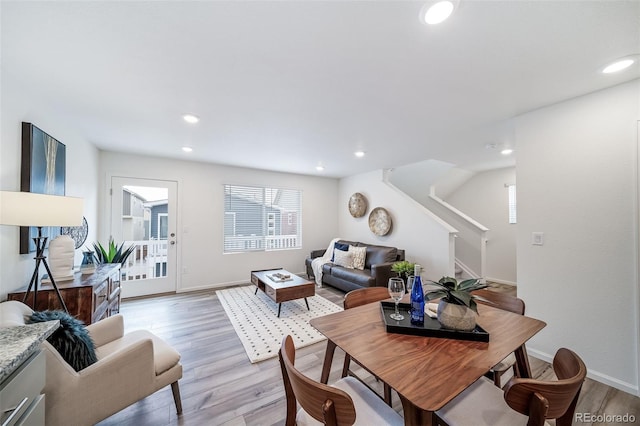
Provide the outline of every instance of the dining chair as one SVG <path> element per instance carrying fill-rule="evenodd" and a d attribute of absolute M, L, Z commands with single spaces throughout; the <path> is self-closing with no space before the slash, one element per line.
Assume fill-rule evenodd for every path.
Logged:
<path fill-rule="evenodd" d="M 344 300 L 344 310 L 367 304 L 385 300 L 390 298 L 389 292 L 386 287 L 367 287 L 369 288 L 364 288 L 353 290 L 346 294 Z M 352 376 L 364 383 L 350 368 L 351 357 L 346 353 L 341 377 Z M 388 384 L 384 383 L 384 401 L 390 406 L 392 405 L 391 388 Z"/>
<path fill-rule="evenodd" d="M 304 425 L 315 425 L 319 424 L 344 426 L 355 425 L 404 425 L 403 418 L 390 407 L 385 404 L 377 395 L 353 377 L 340 378 L 333 386 L 323 384 L 309 378 L 300 372 L 295 366 L 295 348 L 291 336 L 287 335 L 283 339 L 279 353 L 279 357 L 285 390 L 287 407 L 286 420 L 285 426 Z M 298 402 L 302 408 L 296 411 Z"/>
<path fill-rule="evenodd" d="M 556 419 L 556 426 L 567 426 L 571 425 L 582 385 L 586 376 L 586 366 L 579 356 L 569 349 L 562 348 L 557 351 L 553 361 L 553 368 L 558 380 L 546 381 L 512 377 L 502 391 L 485 378 L 481 378 L 434 414 L 435 424 L 448 426 L 469 425 L 513 426 L 517 425 L 540 426 L 545 425 L 547 419 Z"/>
<path fill-rule="evenodd" d="M 523 300 L 516 297 L 486 289 L 481 289 L 473 292 L 472 294 L 482 297 L 475 301 L 481 303 L 521 315 L 525 314 L 525 304 Z M 501 386 L 501 376 L 512 368 L 516 377 L 520 376 L 515 355 L 512 353 L 490 369 L 489 374 L 493 379 L 495 385 L 500 388 Z"/>

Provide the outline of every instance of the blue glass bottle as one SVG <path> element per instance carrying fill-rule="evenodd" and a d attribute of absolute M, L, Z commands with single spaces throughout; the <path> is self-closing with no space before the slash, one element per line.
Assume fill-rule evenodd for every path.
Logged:
<path fill-rule="evenodd" d="M 421 266 L 416 264 L 414 268 L 414 280 L 411 292 L 411 310 L 410 323 L 416 325 L 424 325 L 424 313 L 425 301 L 420 274 Z"/>

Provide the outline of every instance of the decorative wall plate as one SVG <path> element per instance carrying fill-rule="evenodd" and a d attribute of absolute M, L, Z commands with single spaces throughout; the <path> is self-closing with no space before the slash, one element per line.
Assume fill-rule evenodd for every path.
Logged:
<path fill-rule="evenodd" d="M 87 221 L 85 217 L 83 217 L 82 225 L 74 227 L 61 227 L 60 230 L 62 235 L 69 235 L 74 241 L 75 245 L 75 249 L 79 248 L 83 245 L 87 238 L 88 230 L 88 225 Z"/>
<path fill-rule="evenodd" d="M 369 215 L 368 221 L 370 230 L 377 236 L 383 236 L 387 234 L 391 230 L 392 220 L 387 210 L 381 207 L 378 207 L 373 209 Z"/>
<path fill-rule="evenodd" d="M 356 192 L 350 198 L 348 204 L 348 208 L 351 215 L 356 218 L 364 216 L 367 210 L 367 201 L 364 195 L 360 193 Z"/>

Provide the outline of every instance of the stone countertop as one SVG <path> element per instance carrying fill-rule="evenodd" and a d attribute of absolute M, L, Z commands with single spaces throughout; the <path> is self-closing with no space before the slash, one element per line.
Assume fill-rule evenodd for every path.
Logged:
<path fill-rule="evenodd" d="M 40 344 L 56 330 L 59 326 L 59 320 L 4 328 L 0 328 L 0 382 L 2 382 L 39 348 Z"/>

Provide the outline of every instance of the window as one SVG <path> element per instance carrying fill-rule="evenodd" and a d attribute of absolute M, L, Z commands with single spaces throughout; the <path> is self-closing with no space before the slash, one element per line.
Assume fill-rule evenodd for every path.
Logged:
<path fill-rule="evenodd" d="M 281 250 L 301 248 L 302 208 L 302 191 L 298 190 L 261 187 L 253 186 L 224 185 L 224 211 L 225 215 L 224 232 L 224 253 L 235 253 L 239 252 Z"/>
<path fill-rule="evenodd" d="M 517 224 L 516 217 L 516 185 L 510 184 L 512 185 L 507 185 L 508 189 L 508 208 L 509 224 Z"/>
<path fill-rule="evenodd" d="M 158 239 L 161 240 L 166 240 L 168 237 L 168 214 L 166 213 L 159 213 L 158 216 Z"/>

